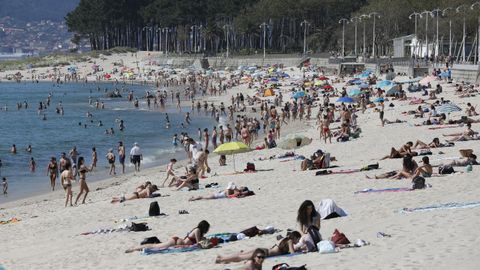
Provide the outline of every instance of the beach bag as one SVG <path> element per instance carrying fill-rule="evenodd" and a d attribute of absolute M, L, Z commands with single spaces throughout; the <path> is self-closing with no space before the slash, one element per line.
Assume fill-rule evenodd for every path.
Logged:
<path fill-rule="evenodd" d="M 307 270 L 306 265 L 303 265 L 299 267 L 291 267 L 287 264 L 285 263 L 280 263 L 272 267 L 272 270 Z"/>
<path fill-rule="evenodd" d="M 132 222 L 132 225 L 131 225 L 129 230 L 132 231 L 137 232 L 141 231 L 145 231 L 149 230 L 149 228 L 146 223 L 136 223 Z"/>
<path fill-rule="evenodd" d="M 141 245 L 150 244 L 154 244 L 161 243 L 161 241 L 156 237 L 148 237 L 144 239 L 140 244 Z"/>
<path fill-rule="evenodd" d="M 317 246 L 319 253 L 324 254 L 333 253 L 337 252 L 336 251 L 335 243 L 334 243 L 331 241 L 326 240 L 324 241 L 320 241 Z"/>
<path fill-rule="evenodd" d="M 332 173 L 332 171 L 328 170 L 319 170 L 321 171 L 317 171 L 315 174 L 316 176 L 321 175 L 327 175 Z"/>
<path fill-rule="evenodd" d="M 350 244 L 350 242 L 346 236 L 337 229 L 336 228 L 331 238 L 331 240 L 335 245 L 339 245 Z"/>
<path fill-rule="evenodd" d="M 155 201 L 150 203 L 149 212 L 149 216 L 158 216 L 162 213 L 160 213 L 160 209 L 159 205 L 157 201 Z"/>
<path fill-rule="evenodd" d="M 425 188 L 425 180 L 424 178 L 420 176 L 415 176 L 417 177 L 413 178 L 412 183 L 412 189 L 421 189 Z"/>
<path fill-rule="evenodd" d="M 319 230 L 316 226 L 312 225 L 307 229 L 307 234 L 306 240 L 305 240 L 308 252 L 318 252 L 317 245 L 322 239 Z"/>
<path fill-rule="evenodd" d="M 248 162 L 246 167 L 247 168 L 243 170 L 246 172 L 253 172 L 257 171 L 255 169 L 255 165 L 254 163 L 250 163 Z"/>
<path fill-rule="evenodd" d="M 240 232 L 241 234 L 242 232 L 245 236 L 252 237 L 253 237 L 259 234 L 260 230 L 255 226 L 250 228 L 249 228 Z"/>
<path fill-rule="evenodd" d="M 451 174 L 455 172 L 454 168 L 452 166 L 448 165 L 444 165 L 440 166 L 438 170 L 439 170 L 439 174 Z"/>
<path fill-rule="evenodd" d="M 367 171 L 372 170 L 379 169 L 379 164 L 377 163 L 375 164 L 370 164 L 362 168 L 361 171 Z"/>

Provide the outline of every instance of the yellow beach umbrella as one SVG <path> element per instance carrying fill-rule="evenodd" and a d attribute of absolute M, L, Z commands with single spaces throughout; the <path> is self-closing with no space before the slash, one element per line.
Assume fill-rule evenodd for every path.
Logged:
<path fill-rule="evenodd" d="M 251 151 L 250 147 L 243 143 L 239 142 L 229 142 L 219 145 L 214 151 L 214 153 L 221 155 L 233 155 L 233 161 L 234 171 L 236 171 L 235 168 L 235 154 L 243 153 Z"/>

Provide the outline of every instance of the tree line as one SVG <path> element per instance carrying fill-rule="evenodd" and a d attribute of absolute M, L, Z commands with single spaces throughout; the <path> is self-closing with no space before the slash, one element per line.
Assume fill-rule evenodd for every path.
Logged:
<path fill-rule="evenodd" d="M 480 5 L 476 5 L 473 10 L 469 8 L 476 1 L 464 0 L 427 0 L 421 1 L 409 0 L 248 0 L 80 0 L 78 6 L 65 17 L 69 31 L 76 33 L 72 41 L 77 42 L 81 39 L 88 39 L 93 50 L 102 50 L 120 46 L 152 51 L 164 51 L 170 53 L 204 53 L 210 55 L 225 54 L 228 50 L 230 54 L 244 54 L 261 53 L 264 47 L 267 53 L 300 53 L 304 50 L 315 53 L 340 51 L 342 47 L 343 26 L 341 22 L 345 22 L 345 54 L 355 53 L 355 24 L 357 29 L 357 53 L 371 52 L 373 48 L 373 17 L 375 17 L 375 47 L 379 55 L 391 55 L 393 38 L 415 33 L 415 16 L 417 20 L 416 30 L 419 38 L 425 39 L 425 23 L 429 24 L 426 37 L 430 40 L 437 40 L 436 24 L 438 19 L 438 39 L 444 44 L 450 40 L 450 28 L 457 47 L 463 36 L 463 18 L 465 17 L 466 32 L 468 45 L 472 42 L 478 31 L 478 18 L 480 14 Z M 416 13 L 423 13 L 422 17 L 412 15 Z"/>

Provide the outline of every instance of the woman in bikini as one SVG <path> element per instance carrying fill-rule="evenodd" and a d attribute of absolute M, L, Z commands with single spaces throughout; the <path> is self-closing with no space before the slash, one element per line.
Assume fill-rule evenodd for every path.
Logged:
<path fill-rule="evenodd" d="M 413 147 L 413 149 L 425 149 L 436 148 L 445 147 L 453 145 L 453 144 L 441 144 L 439 138 L 435 138 L 428 144 L 427 144 L 419 140 L 417 140 L 417 141 Z"/>
<path fill-rule="evenodd" d="M 72 172 L 71 169 L 71 165 L 72 164 L 69 163 L 65 164 L 65 169 L 61 174 L 60 179 L 61 177 L 61 182 L 65 190 L 66 194 L 65 208 L 66 207 L 67 207 L 68 202 L 70 202 L 70 206 L 73 206 L 72 201 L 73 194 L 72 191 L 72 185 L 71 181 L 73 178 Z"/>
<path fill-rule="evenodd" d="M 422 158 L 422 166 L 419 166 L 415 171 L 413 177 L 412 175 L 412 179 L 418 176 L 421 176 L 425 178 L 430 177 L 431 177 L 433 173 L 433 169 L 432 166 L 429 161 L 429 157 L 425 156 L 423 157 Z"/>
<path fill-rule="evenodd" d="M 194 245 L 198 243 L 205 238 L 205 234 L 209 231 L 210 225 L 207 221 L 203 220 L 193 229 L 189 232 L 185 238 L 181 238 L 176 236 L 174 236 L 167 241 L 163 243 L 153 244 L 148 244 L 142 245 L 138 247 L 132 248 L 125 251 L 126 253 L 130 253 L 136 251 L 140 251 L 146 248 L 152 248 L 165 249 L 170 247 L 179 246 L 189 246 Z"/>
<path fill-rule="evenodd" d="M 51 160 L 47 167 L 47 175 L 51 176 L 50 177 L 52 192 L 53 190 L 54 192 L 56 179 L 58 175 L 58 165 L 55 157 L 51 157 Z"/>
<path fill-rule="evenodd" d="M 122 195 L 122 196 L 112 198 L 111 203 L 115 203 L 119 202 L 120 203 L 124 202 L 128 200 L 132 200 L 144 198 L 150 198 L 154 192 L 158 190 L 158 187 L 155 185 L 148 185 L 143 189 L 142 190 L 136 189 L 136 190 L 133 194 L 127 197 Z"/>
<path fill-rule="evenodd" d="M 308 228 L 313 225 L 314 226 L 318 229 L 320 229 L 320 219 L 321 219 L 320 215 L 316 210 L 312 201 L 310 200 L 305 200 L 300 206 L 297 213 L 297 221 L 299 225 L 300 232 L 303 234 L 308 234 Z"/>
<path fill-rule="evenodd" d="M 89 168 L 85 165 L 85 162 L 83 157 L 79 157 L 78 160 L 79 169 L 78 167 L 79 176 L 80 180 L 79 179 L 80 187 L 80 192 L 77 196 L 75 203 L 76 206 L 77 204 L 77 203 L 83 192 L 85 192 L 84 199 L 83 197 L 82 204 L 85 204 L 85 201 L 87 196 L 89 192 L 89 190 L 88 186 L 86 182 L 86 173 L 90 171 L 92 171 L 93 167 Z"/>
<path fill-rule="evenodd" d="M 265 257 L 269 257 L 281 255 L 292 254 L 296 252 L 294 245 L 298 243 L 301 237 L 300 233 L 296 231 L 292 231 L 294 232 L 287 233 L 287 237 L 284 238 L 277 243 L 277 244 L 270 248 L 262 248 L 265 254 Z M 247 251 L 225 256 L 218 255 L 215 262 L 219 264 L 220 263 L 224 263 L 239 262 L 251 259 L 256 249 L 255 250 Z"/>

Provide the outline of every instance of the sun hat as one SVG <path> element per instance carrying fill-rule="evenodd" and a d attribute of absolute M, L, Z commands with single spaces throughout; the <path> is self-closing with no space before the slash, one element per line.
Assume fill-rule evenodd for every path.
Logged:
<path fill-rule="evenodd" d="M 230 182 L 229 184 L 228 182 L 227 189 L 230 190 L 236 189 L 236 185 L 232 182 Z"/>

